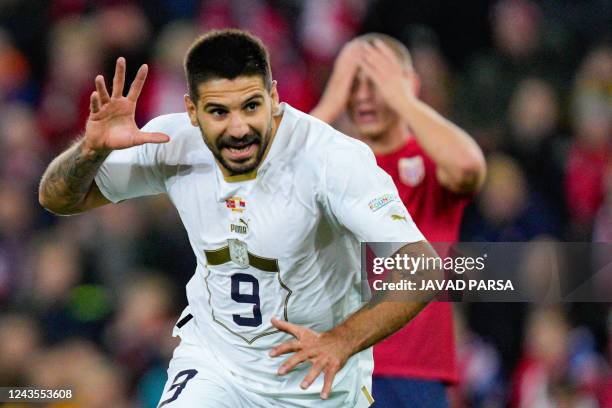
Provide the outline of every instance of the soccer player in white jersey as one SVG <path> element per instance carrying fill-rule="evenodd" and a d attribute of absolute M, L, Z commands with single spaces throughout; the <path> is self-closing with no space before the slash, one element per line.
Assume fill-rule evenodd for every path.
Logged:
<path fill-rule="evenodd" d="M 211 31 L 194 42 L 184 63 L 190 93 L 184 97 L 187 112 L 158 116 L 140 130 L 133 121 L 136 102 L 146 78 L 147 65 L 141 67 L 125 97 L 123 93 L 126 61 L 118 58 L 110 95 L 101 76 L 96 77 L 90 101 L 90 113 L 84 136 L 51 163 L 40 182 L 39 200 L 44 207 L 57 214 L 73 214 L 138 196 L 167 194 L 178 210 L 197 259 L 196 272 L 187 286 L 188 305 L 174 331 L 182 339 L 169 365 L 168 379 L 158 407 L 365 407 L 373 403 L 370 395 L 372 363 L 371 346 L 401 328 L 424 307 L 427 301 L 362 303 L 359 248 L 360 241 L 408 242 L 397 252 L 410 255 L 435 255 L 401 203 L 392 180 L 376 164 L 370 148 L 314 118 L 280 102 L 271 73 L 266 49 L 257 38 L 238 30 Z"/>

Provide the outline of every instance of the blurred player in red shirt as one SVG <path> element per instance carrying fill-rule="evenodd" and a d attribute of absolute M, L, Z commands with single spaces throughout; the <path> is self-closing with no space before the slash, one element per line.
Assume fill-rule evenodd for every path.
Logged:
<path fill-rule="evenodd" d="M 458 238 L 461 219 L 465 206 L 482 185 L 486 170 L 485 161 L 481 150 L 468 134 L 418 99 L 419 79 L 414 71 L 410 54 L 402 43 L 384 34 L 367 34 L 350 42 L 342 49 L 322 98 L 311 114 L 328 123 L 334 123 L 345 111 L 356 131 L 357 137 L 369 145 L 375 154 L 379 165 L 392 176 L 400 195 L 416 224 L 430 242 L 455 242 Z M 451 303 L 436 302 L 431 304 L 404 329 L 374 347 L 375 362 L 373 390 L 376 407 L 448 407 L 445 385 L 457 380 Z"/>

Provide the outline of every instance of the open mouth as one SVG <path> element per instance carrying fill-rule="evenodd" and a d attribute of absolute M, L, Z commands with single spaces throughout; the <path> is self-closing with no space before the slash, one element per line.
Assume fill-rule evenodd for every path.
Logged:
<path fill-rule="evenodd" d="M 375 109 L 365 108 L 358 108 L 355 113 L 355 121 L 358 123 L 363 124 L 372 123 L 376 122 L 378 117 L 377 113 Z"/>
<path fill-rule="evenodd" d="M 223 149 L 225 152 L 227 158 L 233 161 L 243 161 L 253 156 L 257 149 L 258 143 L 254 142 L 240 146 L 224 147 Z"/>

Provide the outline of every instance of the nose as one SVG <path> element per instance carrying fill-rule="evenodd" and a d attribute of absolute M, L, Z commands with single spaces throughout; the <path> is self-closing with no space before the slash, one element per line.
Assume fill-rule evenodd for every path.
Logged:
<path fill-rule="evenodd" d="M 373 94 L 371 81 L 365 78 L 360 78 L 356 83 L 354 87 L 354 97 L 357 102 L 365 102 L 371 100 Z"/>
<path fill-rule="evenodd" d="M 229 123 L 227 131 L 227 134 L 232 137 L 240 139 L 249 133 L 249 127 L 248 125 L 240 113 L 232 112 L 230 114 Z"/>

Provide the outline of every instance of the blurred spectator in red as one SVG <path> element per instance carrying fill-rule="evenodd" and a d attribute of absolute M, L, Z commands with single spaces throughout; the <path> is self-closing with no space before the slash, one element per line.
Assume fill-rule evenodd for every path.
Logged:
<path fill-rule="evenodd" d="M 324 63 L 330 67 L 341 47 L 347 42 L 354 37 L 359 28 L 359 22 L 365 11 L 366 2 L 362 0 L 344 0 L 332 2 L 324 0 L 314 0 L 305 3 L 300 16 L 299 31 L 299 40 L 308 59 L 316 64 Z"/>
<path fill-rule="evenodd" d="M 164 114 L 184 111 L 184 96 L 187 92 L 185 76 L 183 68 L 183 60 L 188 48 L 197 36 L 197 30 L 192 23 L 185 21 L 175 21 L 166 25 L 157 38 L 154 49 L 154 56 L 149 68 L 147 84 L 139 99 L 139 108 L 143 116 L 148 119 Z"/>
<path fill-rule="evenodd" d="M 326 79 L 329 78 L 334 60 L 342 47 L 346 43 L 356 35 L 359 29 L 360 21 L 364 14 L 367 2 L 361 0 L 343 0 L 332 2 L 324 0 L 313 0 L 315 1 L 304 2 L 297 25 L 297 40 L 301 48 L 305 63 L 301 62 L 302 67 L 307 67 L 307 85 L 312 93 L 307 97 L 311 98 L 320 96 L 324 88 Z M 309 112 L 314 106 L 316 99 L 310 99 L 300 106 L 303 111 Z M 274 53 L 272 53 L 272 62 L 274 62 Z"/>
<path fill-rule="evenodd" d="M 512 407 L 547 407 L 553 404 L 550 387 L 551 383 L 562 381 L 566 369 L 569 328 L 564 315 L 561 310 L 554 308 L 543 308 L 532 311 L 528 318 L 524 346 L 524 355 L 520 361 L 514 374 L 511 403 Z"/>
<path fill-rule="evenodd" d="M 605 169 L 604 180 L 605 198 L 600 207 L 594 220 L 593 235 L 592 241 L 597 242 L 601 242 L 612 243 L 612 163 Z"/>
<path fill-rule="evenodd" d="M 91 21 L 81 17 L 73 17 L 59 21 L 55 24 L 52 31 L 48 51 L 51 68 L 45 81 L 42 93 L 39 111 L 39 122 L 52 148 L 59 150 L 64 147 L 67 142 L 75 138 L 82 130 L 88 114 L 89 95 L 94 86 L 92 80 L 100 69 L 100 59 L 103 54 L 100 47 L 99 35 Z"/>
<path fill-rule="evenodd" d="M 51 0 L 50 16 L 52 20 L 60 20 L 64 18 L 77 15 L 81 15 L 85 13 L 87 9 L 87 0 Z"/>
<path fill-rule="evenodd" d="M 316 94 L 319 90 L 316 84 L 316 76 L 309 75 L 308 67 L 301 54 L 294 39 L 294 34 L 288 21 L 281 11 L 281 5 L 273 6 L 268 1 L 256 0 L 247 3 L 234 1 L 226 2 L 213 0 L 204 4 L 200 17 L 200 24 L 203 30 L 233 27 L 239 27 L 247 30 L 259 37 L 269 50 L 273 78 L 278 81 L 277 86 L 280 98 L 294 107 L 303 111 L 308 111 L 314 106 Z M 322 21 L 317 21 L 317 27 L 322 28 Z M 312 2 L 304 3 L 306 8 Z M 338 49 L 342 43 L 337 43 Z"/>
<path fill-rule="evenodd" d="M 604 201 L 606 182 L 605 176 L 612 164 L 612 47 L 601 46 L 592 50 L 585 58 L 576 76 L 573 94 L 573 120 L 575 136 L 566 167 L 566 193 L 568 205 L 576 234 L 582 238 L 588 237 L 596 213 Z"/>
<path fill-rule="evenodd" d="M 31 102 L 31 95 L 29 95 L 30 87 L 30 66 L 29 62 L 20 50 L 15 47 L 11 42 L 9 34 L 0 28 L 0 104 L 8 100 L 22 99 Z"/>
<path fill-rule="evenodd" d="M 293 36 L 289 24 L 281 13 L 264 2 L 259 2 L 259 7 L 254 7 L 251 14 L 243 26 L 262 39 L 270 54 L 270 60 L 273 76 L 277 83 L 277 87 L 280 99 L 298 109 L 307 112 L 314 106 L 316 89 L 308 76 L 308 72 L 306 64 L 293 41 Z"/>
<path fill-rule="evenodd" d="M 575 139 L 569 153 L 566 168 L 566 176 L 565 183 L 567 203 L 576 236 L 585 239 L 589 238 L 593 220 L 604 199 L 605 183 L 604 175 L 612 164 L 612 116 L 610 108 L 597 99 L 585 99 L 580 100 L 576 110 L 575 123 Z"/>
<path fill-rule="evenodd" d="M 224 0 L 209 0 L 211 1 L 204 2 L 201 11 L 199 18 L 199 25 L 202 31 L 203 32 L 214 29 L 221 29 L 235 26 L 235 22 L 233 18 L 232 2 Z"/>
<path fill-rule="evenodd" d="M 600 406 L 597 401 L 601 387 L 608 377 L 601 357 L 595 352 L 591 335 L 584 328 L 572 331 L 561 308 L 554 306 L 540 306 L 529 313 L 524 346 L 524 354 L 517 367 L 513 376 L 511 407 L 595 407 Z"/>

